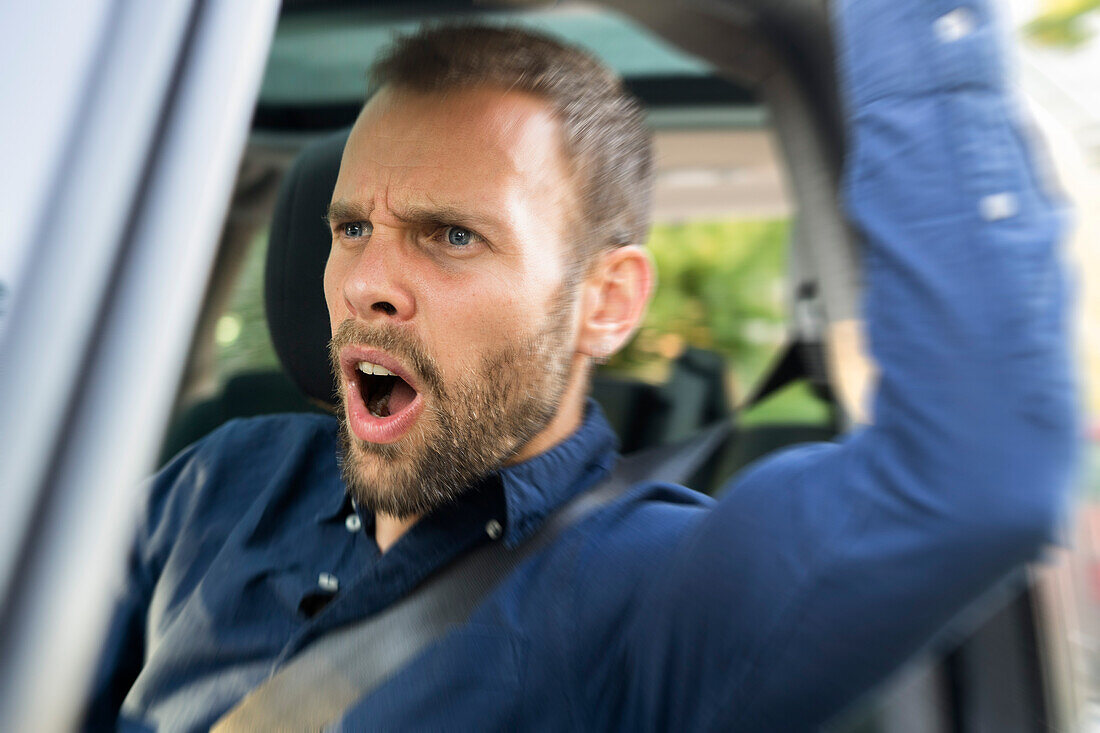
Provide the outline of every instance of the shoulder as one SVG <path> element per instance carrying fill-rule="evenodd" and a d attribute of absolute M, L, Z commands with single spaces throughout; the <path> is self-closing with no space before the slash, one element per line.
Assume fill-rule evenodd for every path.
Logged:
<path fill-rule="evenodd" d="M 138 541 L 149 555 L 160 555 L 171 547 L 186 527 L 202 527 L 203 534 L 212 534 L 234 524 L 256 503 L 268 504 L 291 492 L 300 491 L 305 494 L 340 482 L 336 454 L 336 420 L 329 416 L 306 414 L 281 414 L 230 421 L 182 451 L 151 479 L 140 521 Z"/>
<path fill-rule="evenodd" d="M 210 478 L 254 477 L 273 470 L 289 461 L 314 460 L 335 451 L 337 423 L 333 417 L 311 414 L 277 414 L 229 421 L 179 453 L 154 478 L 154 493 L 166 491 L 167 487 L 181 483 L 205 486 L 211 484 Z"/>
<path fill-rule="evenodd" d="M 692 534 L 692 530 L 708 515 L 715 502 L 710 497 L 680 486 L 650 482 L 643 482 L 635 485 L 620 497 L 581 520 L 561 537 L 560 548 L 570 553 L 571 584 L 584 604 L 628 604 L 655 567 L 677 546 Z"/>
<path fill-rule="evenodd" d="M 641 482 L 634 485 L 621 496 L 582 521 L 580 528 L 586 536 L 588 546 L 598 552 L 605 552 L 622 545 L 632 545 L 636 543 L 656 543 L 661 545 L 682 535 L 714 505 L 714 500 L 706 495 L 678 485 L 653 482 Z"/>
<path fill-rule="evenodd" d="M 580 584 L 588 584 L 587 578 L 599 579 L 604 571 L 614 569 L 643 580 L 652 578 L 657 563 L 679 550 L 690 550 L 689 545 L 697 540 L 702 530 L 735 514 L 742 520 L 762 521 L 762 516 L 774 514 L 775 507 L 786 507 L 798 493 L 799 478 L 808 472 L 816 476 L 830 457 L 841 457 L 835 443 L 814 443 L 794 446 L 777 452 L 743 470 L 720 491 L 720 500 L 681 486 L 656 482 L 638 482 L 617 499 L 581 520 L 562 537 L 563 544 L 571 545 Z"/>
<path fill-rule="evenodd" d="M 690 538 L 695 527 L 710 513 L 713 499 L 680 486 L 643 481 L 610 503 L 590 513 L 563 533 L 554 544 L 540 568 L 553 571 L 542 573 L 540 582 L 552 584 L 557 602 L 548 605 L 549 627 L 555 629 L 564 668 L 588 680 L 581 686 L 596 697 L 610 693 L 602 687 L 606 680 L 621 679 L 620 652 L 615 641 L 636 611 L 639 600 L 648 588 L 656 570 L 662 567 L 678 545 Z M 597 645 L 590 642 L 594 639 L 605 640 Z"/>
<path fill-rule="evenodd" d="M 229 487 L 241 481 L 253 483 L 271 473 L 294 464 L 335 461 L 336 421 L 332 417 L 306 414 L 280 414 L 229 421 L 179 453 L 154 477 L 151 493 L 154 497 L 183 489 L 190 493 L 222 493 Z"/>
<path fill-rule="evenodd" d="M 279 414 L 229 421 L 176 456 L 154 479 L 153 494 L 168 492 L 174 487 L 184 487 L 189 493 L 222 494 L 242 481 L 254 486 L 266 477 L 282 471 L 335 464 L 337 422 L 333 417 L 308 414 Z"/>

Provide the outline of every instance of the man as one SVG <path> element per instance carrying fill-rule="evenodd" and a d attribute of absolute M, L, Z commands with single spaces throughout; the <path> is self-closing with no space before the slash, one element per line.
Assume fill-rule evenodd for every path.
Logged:
<path fill-rule="evenodd" d="M 873 425 L 835 444 L 798 447 L 751 468 L 718 504 L 679 487 L 644 482 L 572 526 L 518 568 L 457 628 L 343 713 L 342 729 L 803 730 L 819 723 L 911 654 L 979 592 L 1038 551 L 1058 516 L 1074 441 L 1053 206 L 1037 182 L 1006 107 L 985 4 L 972 4 L 961 32 L 943 32 L 949 2 L 837 4 L 838 43 L 848 123 L 847 203 L 868 244 L 868 320 L 881 375 Z M 324 278 L 342 420 L 289 415 L 229 424 L 180 455 L 153 484 L 90 718 L 172 729 L 205 729 L 313 641 L 387 608 L 445 564 L 488 542 L 520 545 L 559 506 L 602 481 L 614 463 L 614 438 L 596 407 L 584 399 L 591 364 L 621 347 L 639 323 L 653 282 L 644 250 L 651 167 L 639 111 L 612 76 L 584 54 L 519 31 L 443 27 L 401 41 L 375 71 L 382 88 L 363 109 L 347 143 L 329 214 L 333 245 Z"/>

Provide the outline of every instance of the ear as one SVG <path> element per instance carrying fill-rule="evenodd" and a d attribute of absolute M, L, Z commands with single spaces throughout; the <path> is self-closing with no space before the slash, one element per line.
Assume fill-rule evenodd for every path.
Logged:
<path fill-rule="evenodd" d="M 648 251 L 638 245 L 627 245 L 610 249 L 599 255 L 583 284 L 583 295 L 577 346 L 577 353 L 599 360 L 607 358 L 623 347 L 642 321 L 655 283 L 655 270 Z"/>

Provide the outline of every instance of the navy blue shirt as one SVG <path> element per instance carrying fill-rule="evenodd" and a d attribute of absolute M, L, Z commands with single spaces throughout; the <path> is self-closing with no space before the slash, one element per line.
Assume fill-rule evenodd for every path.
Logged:
<path fill-rule="evenodd" d="M 717 504 L 682 488 L 646 483 L 580 522 L 526 562 L 459 628 L 345 713 L 342 729 L 801 730 L 820 722 L 909 656 L 983 589 L 1036 553 L 1059 519 L 1071 469 L 1076 425 L 1067 352 L 1063 279 L 1055 251 L 1061 219 L 1031 160 L 1003 74 L 987 0 L 960 7 L 946 0 L 833 2 L 849 149 L 843 185 L 847 211 L 866 241 L 866 318 L 880 374 L 872 424 L 836 443 L 796 447 L 769 458 L 742 474 Z M 373 542 L 369 517 L 358 517 L 344 495 L 336 465 L 333 421 L 320 417 L 286 416 L 231 423 L 183 453 L 154 480 L 99 679 L 92 713 L 112 717 L 121 699 L 121 727 L 203 730 L 317 635 L 385 608 L 437 567 L 482 542 L 521 542 L 549 512 L 605 475 L 614 458 L 614 441 L 598 410 L 590 406 L 581 430 L 546 454 L 489 476 L 458 502 L 423 519 L 383 556 Z"/>

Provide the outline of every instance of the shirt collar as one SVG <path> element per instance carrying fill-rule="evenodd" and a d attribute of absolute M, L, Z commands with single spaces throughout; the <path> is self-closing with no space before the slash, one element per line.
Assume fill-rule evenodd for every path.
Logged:
<path fill-rule="evenodd" d="M 354 510 L 353 504 L 342 478 L 337 490 L 325 492 L 322 496 L 319 509 L 314 517 L 315 521 L 319 524 L 345 517 Z"/>
<path fill-rule="evenodd" d="M 504 492 L 507 519 L 503 539 L 508 547 L 514 547 L 535 531 L 546 516 L 577 494 L 593 485 L 608 474 L 614 464 L 617 441 L 598 404 L 589 397 L 586 405 L 585 416 L 581 425 L 569 438 L 547 451 L 518 464 L 502 468 L 499 472 Z"/>
<path fill-rule="evenodd" d="M 498 473 L 504 494 L 506 518 L 503 539 L 508 547 L 514 547 L 535 531 L 545 517 L 558 507 L 608 474 L 614 463 L 617 439 L 598 404 L 589 397 L 581 426 L 566 440 L 547 451 L 518 464 L 502 468 Z M 353 511 L 352 501 L 346 492 L 334 491 L 327 494 L 315 518 L 319 524 L 345 517 Z M 361 516 L 363 527 L 373 525 L 373 516 Z"/>

